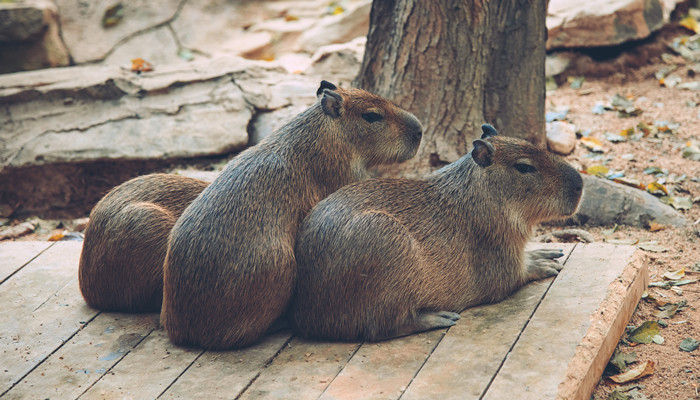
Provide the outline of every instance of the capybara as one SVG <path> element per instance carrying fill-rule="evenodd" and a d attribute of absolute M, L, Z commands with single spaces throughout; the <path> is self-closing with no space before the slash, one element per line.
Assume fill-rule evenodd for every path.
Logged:
<path fill-rule="evenodd" d="M 293 291 L 296 274 L 294 247 L 297 230 L 304 217 L 315 204 L 339 188 L 368 176 L 367 167 L 407 160 L 415 154 L 422 138 L 422 127 L 416 117 L 385 99 L 358 89 L 342 89 L 323 81 L 317 92 L 318 101 L 256 146 L 245 151 L 227 165 L 220 176 L 195 199 L 178 220 L 171 232 L 164 268 L 164 294 L 161 320 L 172 342 L 182 345 L 193 345 L 208 349 L 227 349 L 247 346 L 258 340 L 285 311 Z"/>
<path fill-rule="evenodd" d="M 114 188 L 98 202 L 91 212 L 89 223 L 85 231 L 85 237 L 79 264 L 79 286 L 85 300 L 90 306 L 107 311 L 136 312 L 159 311 L 161 306 L 163 286 L 163 264 L 167 248 L 167 240 L 171 229 L 184 210 L 208 184 L 207 182 L 178 175 L 162 174 L 152 174 L 132 179 Z"/>
<path fill-rule="evenodd" d="M 556 275 L 561 266 L 553 259 L 564 255 L 559 251 L 540 250 L 526 253 L 525 248 L 534 225 L 544 221 L 570 216 L 576 211 L 582 194 L 582 180 L 577 171 L 562 160 L 523 140 L 499 136 L 491 125 L 484 125 L 482 138 L 474 141 L 471 153 L 421 179 L 372 179 L 346 186 L 319 203 L 308 215 L 299 230 L 295 250 L 298 272 L 295 294 L 289 308 L 289 322 L 295 332 L 309 338 L 353 341 L 362 340 L 375 341 L 453 325 L 465 308 L 485 303 L 497 302 L 530 281 Z"/>

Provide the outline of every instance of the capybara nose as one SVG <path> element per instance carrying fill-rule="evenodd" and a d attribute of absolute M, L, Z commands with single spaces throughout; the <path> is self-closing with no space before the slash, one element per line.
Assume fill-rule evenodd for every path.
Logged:
<path fill-rule="evenodd" d="M 423 129 L 422 125 L 418 119 L 412 114 L 408 114 L 406 120 L 406 130 L 412 139 L 416 141 L 420 141 L 422 137 L 423 133 Z"/>

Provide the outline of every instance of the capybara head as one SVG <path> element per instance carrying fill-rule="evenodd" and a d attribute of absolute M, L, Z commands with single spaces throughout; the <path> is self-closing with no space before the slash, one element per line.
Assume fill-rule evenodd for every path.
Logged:
<path fill-rule="evenodd" d="M 347 139 L 356 154 L 360 156 L 366 166 L 396 162 L 401 162 L 409 159 L 415 155 L 421 141 L 423 128 L 418 119 L 412 114 L 398 107 L 388 100 L 360 89 L 348 89 L 338 88 L 334 85 L 326 81 L 322 81 L 317 93 L 324 113 L 336 123 L 342 125 L 338 131 L 348 134 Z"/>
<path fill-rule="evenodd" d="M 472 158 L 483 169 L 478 183 L 494 193 L 494 199 L 504 212 L 513 212 L 532 225 L 548 220 L 562 219 L 576 213 L 582 194 L 583 182 L 579 173 L 563 160 L 524 140 L 500 136 L 492 126 L 484 124 L 482 137 L 473 142 Z"/>

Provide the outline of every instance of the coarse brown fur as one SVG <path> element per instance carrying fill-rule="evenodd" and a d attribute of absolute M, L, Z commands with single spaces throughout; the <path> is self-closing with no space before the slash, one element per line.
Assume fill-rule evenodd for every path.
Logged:
<path fill-rule="evenodd" d="M 183 176 L 164 174 L 152 174 L 132 179 L 114 188 L 97 203 L 90 215 L 90 221 L 86 229 L 84 242 L 79 264 L 79 285 L 83 296 L 88 305 L 105 311 L 144 312 L 160 310 L 163 286 L 163 264 L 167 248 L 167 239 L 171 229 L 184 210 L 209 183 Z"/>
<path fill-rule="evenodd" d="M 414 116 L 380 97 L 358 89 L 339 89 L 324 81 L 318 91 L 319 101 L 258 145 L 246 151 L 229 163 L 222 173 L 185 211 L 172 230 L 165 263 L 164 294 L 161 320 L 171 340 L 177 344 L 198 346 L 209 349 L 229 349 L 249 345 L 258 340 L 283 313 L 291 296 L 296 276 L 296 264 L 293 251 L 296 234 L 302 219 L 316 203 L 342 186 L 366 177 L 368 166 L 405 160 L 416 154 L 423 128 Z"/>
<path fill-rule="evenodd" d="M 555 275 L 560 266 L 554 259 L 562 255 L 560 251 L 524 252 L 533 226 L 543 221 L 569 216 L 576 211 L 582 192 L 581 176 L 562 160 L 523 140 L 498 136 L 488 137 L 493 127 L 485 126 L 483 139 L 476 140 L 474 150 L 459 160 L 419 180 L 399 179 L 372 179 L 344 187 L 318 204 L 305 219 L 299 231 L 295 250 L 298 266 L 297 284 L 289 312 L 290 323 L 295 331 L 305 337 L 338 340 L 380 340 L 435 328 L 451 326 L 465 308 L 501 300 L 529 281 Z"/>

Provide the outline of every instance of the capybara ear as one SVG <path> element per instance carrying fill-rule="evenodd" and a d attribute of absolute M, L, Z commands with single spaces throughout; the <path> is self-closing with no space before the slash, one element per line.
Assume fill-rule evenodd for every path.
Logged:
<path fill-rule="evenodd" d="M 324 89 L 335 90 L 338 88 L 333 84 L 327 81 L 323 80 L 322 80 L 319 88 L 317 91 L 317 97 L 323 93 Z"/>
<path fill-rule="evenodd" d="M 493 154 L 495 150 L 494 146 L 490 143 L 480 139 L 476 139 L 478 140 L 473 141 L 472 157 L 476 163 L 482 167 L 487 167 L 491 165 L 493 161 Z"/>
<path fill-rule="evenodd" d="M 338 118 L 340 115 L 341 108 L 343 100 L 340 95 L 328 89 L 324 89 L 322 94 L 321 103 L 324 113 L 334 118 Z"/>
<path fill-rule="evenodd" d="M 484 124 L 481 126 L 483 133 L 480 139 L 486 139 L 486 138 L 498 135 L 498 133 L 494 127 L 492 125 L 488 124 Z"/>

